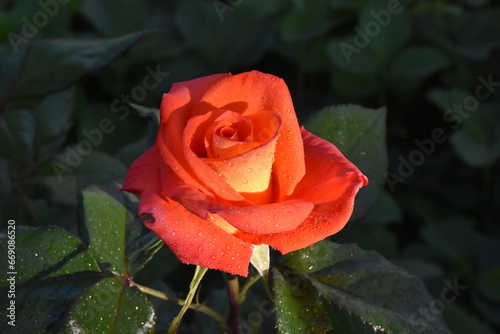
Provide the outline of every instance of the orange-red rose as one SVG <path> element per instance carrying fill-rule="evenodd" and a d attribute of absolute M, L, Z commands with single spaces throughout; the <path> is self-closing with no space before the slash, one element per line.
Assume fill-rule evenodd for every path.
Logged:
<path fill-rule="evenodd" d="M 122 189 L 141 196 L 139 211 L 141 215 L 152 214 L 153 220 L 144 224 L 160 236 L 181 261 L 244 276 L 248 275 L 248 268 L 254 244 L 267 244 L 283 253 L 303 248 L 337 232 L 344 227 L 352 213 L 354 198 L 360 187 L 367 184 L 367 178 L 331 144 L 299 127 L 289 92 L 283 80 L 272 75 L 253 71 L 236 75 L 218 74 L 175 84 L 162 98 L 160 128 L 155 145 L 132 164 Z"/>

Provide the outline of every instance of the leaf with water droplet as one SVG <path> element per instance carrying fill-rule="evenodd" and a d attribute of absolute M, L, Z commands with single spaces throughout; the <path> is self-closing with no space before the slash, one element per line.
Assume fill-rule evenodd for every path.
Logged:
<path fill-rule="evenodd" d="M 68 275 L 64 275 L 22 284 L 17 284 L 16 289 L 15 307 L 16 309 L 15 314 L 16 318 L 15 327 L 7 325 L 7 321 L 2 320 L 0 323 L 0 333 L 60 333 L 60 331 L 54 330 L 54 327 L 60 324 L 65 314 L 79 296 L 90 287 L 104 277 L 103 273 L 94 272 L 85 272 Z M 11 298 L 0 298 L 0 309 L 6 310 L 10 302 Z M 0 292 L 3 296 L 7 296 L 7 288 L 2 288 Z"/>
<path fill-rule="evenodd" d="M 98 271 L 99 268 L 94 258 L 80 239 L 63 229 L 55 226 L 49 226 L 36 228 L 17 226 L 16 242 L 18 246 L 16 249 L 16 263 L 15 270 L 10 271 L 17 271 L 16 283 L 19 284 L 26 281 L 31 278 L 44 278 L 73 273 L 78 271 L 89 270 L 94 270 Z M 8 240 L 7 235 L 0 235 L 0 248 L 3 254 L 7 254 Z M 9 285 L 6 279 L 7 271 L 0 271 L 0 287 Z"/>
<path fill-rule="evenodd" d="M 354 105 L 342 105 L 327 108 L 319 112 L 306 124 L 305 128 L 320 137 L 332 143 L 356 166 L 369 178 L 369 185 L 362 188 L 356 198 L 353 219 L 361 218 L 376 203 L 386 181 L 385 176 L 388 165 L 388 160 L 385 139 L 385 128 L 386 108 L 370 109 Z"/>
<path fill-rule="evenodd" d="M 82 191 L 83 213 L 84 226 L 83 227 L 83 233 L 87 238 L 89 244 L 89 248 L 99 262 L 105 263 L 109 263 L 111 271 L 118 273 L 124 273 L 125 269 L 126 226 L 126 221 L 134 221 L 133 217 L 123 205 L 110 195 L 96 187 L 90 187 Z"/>
<path fill-rule="evenodd" d="M 333 333 L 415 333 L 425 327 L 425 333 L 434 334 L 440 333 L 445 334 L 450 332 L 439 316 L 423 317 L 422 310 L 428 310 L 432 303 L 432 299 L 422 282 L 416 277 L 401 268 L 397 267 L 375 252 L 371 251 L 364 251 L 354 244 L 336 244 L 326 240 L 319 244 L 304 250 L 298 251 L 286 258 L 285 263 L 298 270 L 303 270 L 305 266 L 316 263 L 317 269 L 313 272 L 305 270 L 308 274 L 297 274 L 309 282 L 320 296 L 328 302 L 323 304 L 335 326 Z M 324 251 L 324 258 L 318 258 Z M 304 261 L 303 265 L 299 263 L 300 259 Z"/>
<path fill-rule="evenodd" d="M 73 333 L 77 332 L 84 333 L 154 333 L 156 316 L 152 305 L 144 294 L 135 288 L 125 285 L 117 278 L 111 277 L 101 281 L 80 296 L 64 321 L 64 327 L 61 333 Z"/>
<path fill-rule="evenodd" d="M 314 291 L 308 282 L 290 272 L 281 273 L 275 268 L 273 268 L 274 284 L 274 299 L 276 311 L 276 325 L 280 334 L 289 333 L 300 333 L 323 334 L 332 328 L 327 315 L 323 308 L 321 299 Z"/>

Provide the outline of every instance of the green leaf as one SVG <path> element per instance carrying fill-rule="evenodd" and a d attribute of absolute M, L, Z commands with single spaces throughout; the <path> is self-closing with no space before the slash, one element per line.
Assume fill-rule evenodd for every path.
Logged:
<path fill-rule="evenodd" d="M 70 146 L 66 146 L 63 153 L 59 156 L 46 167 L 46 173 L 55 174 L 60 182 L 66 182 L 65 175 L 70 175 L 79 174 L 81 184 L 86 185 L 125 176 L 127 172 L 126 167 L 118 160 L 107 154 L 94 150 L 94 146 L 87 140 L 82 140 L 76 145 Z"/>
<path fill-rule="evenodd" d="M 455 218 L 450 218 L 431 224 L 424 226 L 420 231 L 422 238 L 442 254 L 446 255 L 451 260 L 460 265 L 465 269 L 469 268 L 471 270 L 474 259 L 474 255 L 470 250 L 474 248 L 474 240 L 470 237 L 475 234 L 472 228 L 474 222 L 459 216 Z"/>
<path fill-rule="evenodd" d="M 362 45 L 367 44 L 367 50 L 362 50 L 361 52 L 371 51 L 381 68 L 387 68 L 392 61 L 394 56 L 402 47 L 407 41 L 410 36 L 411 26 L 411 21 L 408 8 L 401 2 L 389 1 L 370 1 L 363 8 L 359 18 L 357 34 L 361 36 L 364 34 L 366 42 L 357 45 Z"/>
<path fill-rule="evenodd" d="M 51 157 L 54 153 L 62 144 L 66 138 L 67 131 L 71 128 L 70 120 L 73 110 L 75 91 L 74 89 L 69 89 L 61 92 L 48 95 L 33 109 L 32 114 L 36 121 L 37 127 L 35 144 L 37 148 L 37 152 L 38 156 L 45 158 Z"/>
<path fill-rule="evenodd" d="M 353 219 L 360 218 L 375 204 L 385 183 L 385 174 L 388 165 L 388 161 L 385 143 L 385 120 L 386 112 L 385 108 L 376 109 L 369 109 L 353 105 L 343 105 L 330 107 L 316 114 L 305 126 L 308 130 L 322 138 L 331 142 L 353 163 L 369 178 L 369 185 L 362 188 L 356 198 Z"/>
<path fill-rule="evenodd" d="M 475 316 L 472 315 L 458 306 L 452 304 L 447 306 L 444 312 L 444 316 L 450 328 L 454 334 L 468 334 L 472 333 L 477 334 L 494 334 L 494 331 L 489 328 L 486 324 L 481 321 Z"/>
<path fill-rule="evenodd" d="M 15 327 L 6 324 L 3 319 L 0 323 L 0 332 L 5 333 L 25 333 L 42 334 L 54 332 L 51 331 L 64 316 L 68 310 L 78 297 L 82 293 L 91 286 L 103 278 L 103 274 L 95 272 L 86 272 L 76 274 L 59 276 L 33 282 L 29 284 L 21 284 L 17 286 L 15 299 L 16 317 Z M 11 299 L 7 298 L 0 298 L 0 306 L 2 310 L 6 309 Z M 7 288 L 2 288 L 0 292 L 3 296 L 7 296 Z"/>
<path fill-rule="evenodd" d="M 297 277 L 290 274 L 285 278 L 277 269 L 273 268 L 274 284 L 274 299 L 276 315 L 276 325 L 280 334 L 293 333 L 323 334 L 332 328 L 326 313 L 323 309 L 317 295 L 309 288 Z"/>
<path fill-rule="evenodd" d="M 469 165 L 475 167 L 482 167 L 492 165 L 500 156 L 500 126 L 499 124 L 500 118 L 497 112 L 498 104 L 494 104 L 490 107 L 487 107 L 476 110 L 469 116 L 464 118 L 463 127 L 451 135 L 451 142 L 455 150 L 463 161 Z"/>
<path fill-rule="evenodd" d="M 372 251 L 368 252 L 360 249 L 354 244 L 339 245 L 333 244 L 336 249 L 331 259 L 330 266 L 326 267 L 307 276 L 319 295 L 325 298 L 328 303 L 330 314 L 335 315 L 341 314 L 345 317 L 340 330 L 335 328 L 333 333 L 359 333 L 359 326 L 361 322 L 370 326 L 360 333 L 415 333 L 419 332 L 426 333 L 451 333 L 442 322 L 440 317 L 425 317 L 425 311 L 432 307 L 431 297 L 421 281 L 404 270 L 392 264 L 378 254 Z M 334 324 L 336 319 L 332 318 Z"/>
<path fill-rule="evenodd" d="M 345 70 L 359 76 L 365 76 L 375 74 L 379 71 L 379 67 L 370 51 L 363 48 L 356 47 L 355 39 L 355 35 L 350 35 L 345 37 L 332 39 L 327 46 L 327 53 L 332 63 L 341 69 Z"/>
<path fill-rule="evenodd" d="M 33 148 L 35 136 L 36 123 L 31 113 L 26 110 L 9 110 L 1 115 L 0 116 L 0 138 L 2 138 L 2 144 L 0 147 L 0 153 L 4 154 L 8 156 L 28 161 L 32 159 L 33 155 Z"/>
<path fill-rule="evenodd" d="M 61 333 L 114 333 L 118 334 L 137 333 L 154 333 L 155 321 L 156 316 L 152 305 L 144 294 L 135 288 L 131 288 L 122 284 L 117 278 L 108 278 L 101 281 L 80 296 L 70 311 L 68 316 L 64 321 L 64 327 Z"/>
<path fill-rule="evenodd" d="M 400 53 L 392 66 L 392 75 L 400 77 L 423 78 L 428 76 L 444 68 L 448 63 L 448 61 L 442 53 L 435 49 L 424 47 L 414 46 L 406 49 L 401 53 Z"/>
<path fill-rule="evenodd" d="M 40 102 L 32 112 L 37 124 L 37 133 L 36 135 L 37 141 L 44 142 L 59 136 L 69 128 L 69 123 L 73 109 L 75 94 L 75 89 L 69 89 L 64 91 L 48 95 L 43 99 Z"/>
<path fill-rule="evenodd" d="M 116 36 L 125 34 L 133 31 L 137 31 L 144 29 L 149 17 L 148 12 L 147 3 L 128 0 L 123 1 L 118 7 L 115 3 L 92 0 L 83 0 L 81 6 L 82 14 L 98 29 L 100 33 L 106 36 Z"/>
<path fill-rule="evenodd" d="M 121 148 L 115 155 L 115 156 L 124 166 L 128 166 L 140 156 L 148 149 L 148 144 L 146 138 L 143 138 L 128 144 Z"/>
<path fill-rule="evenodd" d="M 267 16 L 276 9 L 267 1 L 240 2 L 235 8 L 222 2 L 186 1 L 181 3 L 175 17 L 175 21 L 179 30 L 192 47 L 210 64 L 212 69 L 221 70 L 252 64 L 261 58 L 266 51 L 271 47 L 274 39 L 275 29 Z M 227 9 L 228 5 L 232 10 Z"/>
<path fill-rule="evenodd" d="M 334 257 L 338 247 L 333 243 L 326 241 L 319 241 L 313 245 L 297 251 L 291 252 L 283 256 L 283 260 L 286 265 L 294 270 L 305 273 L 312 273 L 330 265 L 333 257 Z"/>
<path fill-rule="evenodd" d="M 322 1 L 308 2 L 295 2 L 294 9 L 282 18 L 280 32 L 285 42 L 290 43 L 308 40 L 322 35 L 329 29 L 342 23 L 348 19 L 347 15 L 339 16 L 333 16 L 330 12 L 328 0 L 320 0 Z"/>
<path fill-rule="evenodd" d="M 478 287 L 484 296 L 485 296 L 493 301 L 498 302 L 500 301 L 500 267 L 497 267 L 490 270 L 480 274 L 478 278 Z"/>
<path fill-rule="evenodd" d="M 34 278 L 38 279 L 74 273 L 82 271 L 93 270 L 98 271 L 99 268 L 95 260 L 80 239 L 63 229 L 55 226 L 48 226 L 36 228 L 16 226 L 15 234 L 16 248 L 16 253 L 15 266 L 8 271 L 18 272 L 16 280 L 19 284 Z M 0 246 L 3 251 L 3 254 L 7 254 L 8 236 L 4 234 L 0 236 Z M 0 286 L 4 286 L 8 283 L 3 278 L 6 273 L 2 270 Z"/>
<path fill-rule="evenodd" d="M 464 100 L 469 94 L 465 91 L 457 88 L 447 90 L 439 89 L 435 89 L 431 90 L 428 94 L 428 99 L 441 109 L 443 111 L 445 111 L 452 108 L 454 104 L 462 104 Z"/>
<path fill-rule="evenodd" d="M 142 219 L 138 220 L 127 222 L 127 248 L 126 250 L 128 273 L 132 277 L 148 263 L 164 244 L 162 240 L 154 233 L 142 224 Z"/>
<path fill-rule="evenodd" d="M 390 223 L 396 223 L 401 222 L 402 218 L 402 213 L 397 203 L 393 198 L 387 191 L 383 191 L 381 195 L 380 199 L 371 211 L 364 217 L 362 221 L 368 224 L 377 224 L 384 225 Z"/>
<path fill-rule="evenodd" d="M 4 106 L 5 102 L 10 98 L 11 90 L 13 84 L 15 80 L 17 74 L 21 66 L 22 60 L 24 56 L 25 49 L 20 50 L 17 52 L 13 52 L 12 47 L 10 43 L 4 43 L 0 45 L 0 76 L 3 80 L 0 80 L 0 106 Z"/>
<path fill-rule="evenodd" d="M 69 86 L 86 74 L 106 65 L 144 38 L 153 34 L 153 31 L 142 31 L 111 39 L 78 40 L 54 39 L 33 41 L 29 43 L 13 86 L 13 90 L 16 97 L 25 96 L 38 96 L 61 90 Z"/>
<path fill-rule="evenodd" d="M 381 83 L 377 75 L 376 74 L 362 75 L 358 75 L 354 73 L 344 70 L 340 70 L 334 75 L 332 80 L 333 86 L 339 93 L 351 98 L 362 98 L 374 95 L 379 91 Z"/>
<path fill-rule="evenodd" d="M 83 233 L 89 244 L 89 249 L 98 261 L 109 264 L 109 270 L 118 274 L 126 274 L 125 254 L 126 246 L 126 222 L 133 219 L 126 208 L 113 197 L 96 187 L 91 186 L 82 191 L 83 216 L 84 228 Z"/>

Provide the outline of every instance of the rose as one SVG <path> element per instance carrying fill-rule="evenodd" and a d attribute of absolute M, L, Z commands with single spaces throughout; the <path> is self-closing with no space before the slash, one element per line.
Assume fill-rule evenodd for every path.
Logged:
<path fill-rule="evenodd" d="M 254 244 L 267 244 L 284 254 L 310 245 L 341 230 L 352 214 L 354 198 L 360 187 L 367 184 L 367 178 L 331 144 L 299 127 L 289 92 L 283 80 L 268 74 L 253 71 L 236 75 L 218 74 L 175 84 L 162 100 L 159 132 L 155 144 L 132 164 L 122 189 L 141 196 L 139 208 L 140 215 L 152 214 L 152 219 L 144 223 L 161 238 L 182 262 L 246 276 Z"/>

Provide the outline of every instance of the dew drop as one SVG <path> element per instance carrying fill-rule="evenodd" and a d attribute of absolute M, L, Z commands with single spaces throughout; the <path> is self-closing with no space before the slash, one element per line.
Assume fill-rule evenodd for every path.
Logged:
<path fill-rule="evenodd" d="M 175 236 L 176 234 L 175 230 L 174 232 L 173 230 L 171 233 L 171 236 Z"/>
<path fill-rule="evenodd" d="M 216 258 L 216 256 L 212 255 L 211 258 L 213 260 L 217 259 Z"/>
<path fill-rule="evenodd" d="M 198 249 L 200 251 L 202 251 L 204 249 L 203 246 L 199 246 Z"/>
<path fill-rule="evenodd" d="M 252 168 L 248 168 L 247 171 L 248 173 L 252 172 Z"/>
<path fill-rule="evenodd" d="M 235 260 L 235 257 L 231 257 L 231 260 Z"/>
<path fill-rule="evenodd" d="M 244 180 L 243 183 L 246 184 L 248 183 L 248 180 Z"/>
<path fill-rule="evenodd" d="M 232 247 L 228 245 L 226 248 L 228 250 L 232 249 L 230 248 Z"/>

